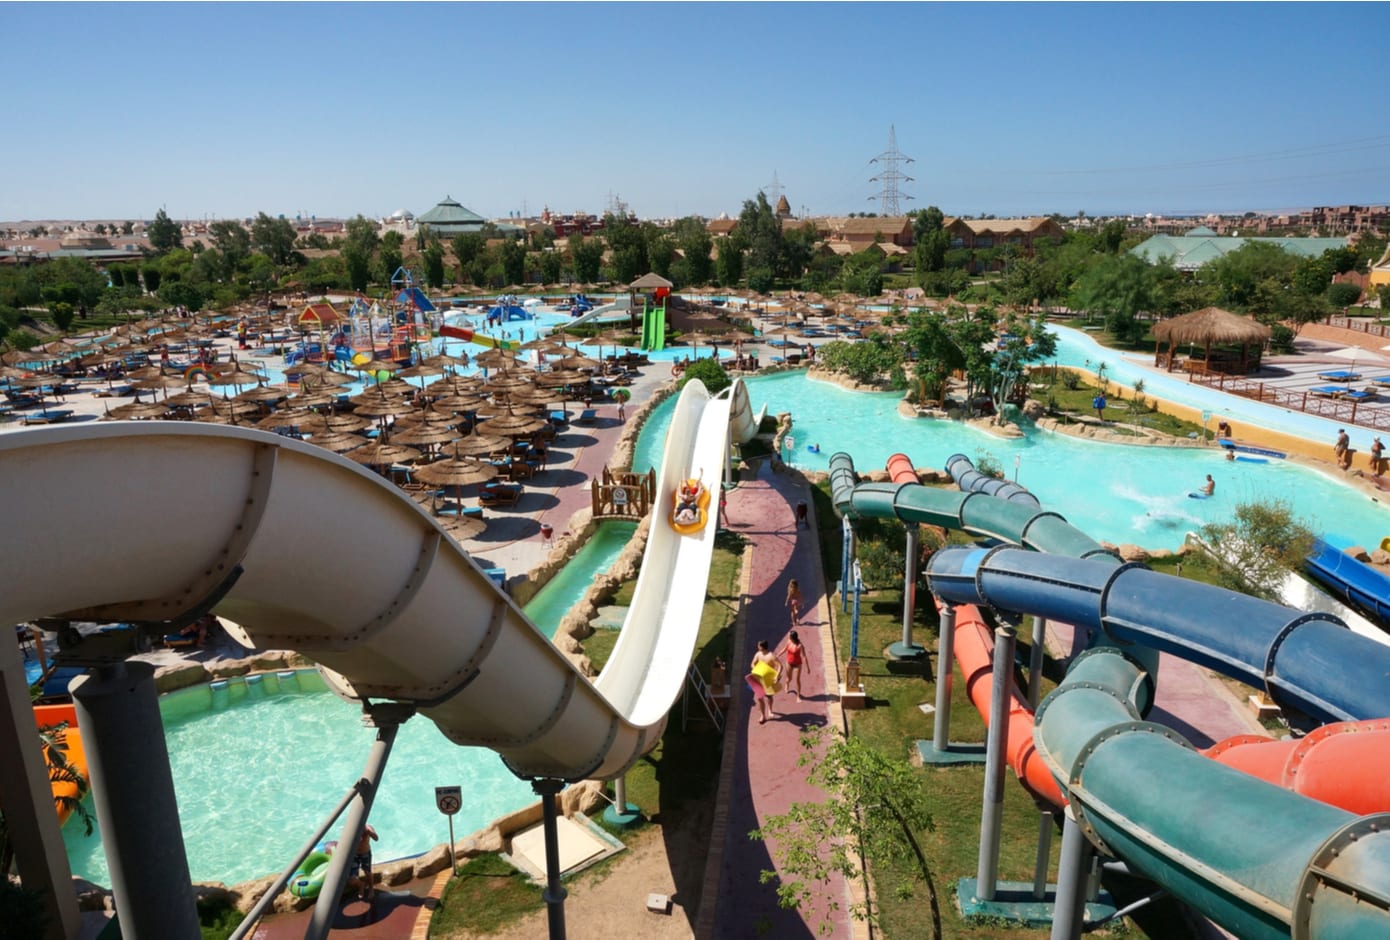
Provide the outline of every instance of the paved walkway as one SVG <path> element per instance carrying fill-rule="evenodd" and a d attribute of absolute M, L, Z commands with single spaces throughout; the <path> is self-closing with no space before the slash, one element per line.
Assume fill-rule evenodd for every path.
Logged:
<path fill-rule="evenodd" d="M 840 877 L 812 888 L 815 899 L 803 912 L 784 910 L 777 905 L 776 882 L 760 884 L 761 872 L 775 867 L 766 844 L 749 840 L 748 833 L 772 816 L 786 812 L 794 802 L 823 802 L 825 793 L 807 782 L 808 768 L 797 766 L 801 754 L 800 735 L 805 728 L 841 723 L 827 593 L 822 575 L 813 513 L 809 530 L 796 528 L 795 507 L 800 499 L 812 503 L 799 475 L 775 473 L 766 465 L 756 480 L 742 483 L 729 494 L 728 527 L 748 539 L 751 558 L 746 565 L 745 604 L 730 669 L 732 692 L 721 786 L 721 798 L 696 935 L 721 939 L 765 937 L 851 936 L 849 889 Z M 746 673 L 760 639 L 781 652 L 791 625 L 785 602 L 788 581 L 797 578 L 806 605 L 797 631 L 809 654 L 800 699 L 786 692 L 774 696 L 775 717 L 760 725 L 750 690 L 737 678 Z M 840 910 L 828 910 L 832 900 Z"/>

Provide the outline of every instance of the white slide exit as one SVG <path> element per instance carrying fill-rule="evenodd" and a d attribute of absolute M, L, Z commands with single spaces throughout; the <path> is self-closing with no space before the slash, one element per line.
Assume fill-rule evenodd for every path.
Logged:
<path fill-rule="evenodd" d="M 7 534 L 0 542 L 0 618 L 14 624 L 49 616 L 101 621 L 165 621 L 225 588 L 213 612 L 239 625 L 255 648 L 295 650 L 319 663 L 331 685 L 350 698 L 412 702 L 453 742 L 495 749 L 519 776 L 572 780 L 617 777 L 654 745 L 684 681 L 698 633 L 730 436 L 746 442 L 757 428 L 741 381 L 714 399 L 694 380 L 677 401 L 659 477 L 656 514 L 629 616 L 605 673 L 591 684 L 420 508 L 383 478 L 329 451 L 262 431 L 187 422 L 119 422 L 39 428 L 0 436 L 0 512 Z M 702 472 L 711 492 L 710 523 L 695 536 L 679 536 L 665 522 L 675 481 Z"/>

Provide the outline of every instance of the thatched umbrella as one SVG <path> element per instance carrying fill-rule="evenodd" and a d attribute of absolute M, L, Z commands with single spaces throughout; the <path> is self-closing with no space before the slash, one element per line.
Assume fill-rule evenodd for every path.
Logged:
<path fill-rule="evenodd" d="M 472 376 L 446 376 L 428 384 L 425 389 L 428 394 L 436 396 L 465 394 L 472 393 L 483 387 L 484 382 L 480 377 Z"/>
<path fill-rule="evenodd" d="M 556 361 L 555 365 L 565 369 L 591 369 L 599 367 L 600 363 L 596 360 L 590 357 L 580 354 L 577 354 L 564 357 Z"/>
<path fill-rule="evenodd" d="M 474 538 L 485 531 L 488 524 L 486 519 L 480 516 L 469 516 L 460 514 L 440 520 L 440 524 L 453 539 L 460 542 Z"/>
<path fill-rule="evenodd" d="M 363 464 L 379 467 L 386 467 L 399 463 L 415 460 L 421 456 L 421 452 L 416 448 L 387 442 L 372 442 L 345 453 L 348 458 Z"/>
<path fill-rule="evenodd" d="M 149 419 L 163 417 L 168 411 L 167 406 L 161 403 L 136 401 L 120 405 L 107 411 L 101 420 L 132 420 Z"/>
<path fill-rule="evenodd" d="M 459 457 L 467 455 L 477 456 L 490 454 L 507 449 L 510 445 L 510 441 L 506 438 L 485 434 L 476 433 L 461 438 L 451 443 L 447 449 L 452 456 Z"/>
<path fill-rule="evenodd" d="M 315 433 L 309 438 L 309 442 L 317 446 L 322 447 L 336 453 L 344 453 L 362 446 L 365 439 L 359 435 L 348 432 L 330 432 L 326 433 Z"/>
<path fill-rule="evenodd" d="M 475 364 L 488 368 L 494 368 L 503 367 L 517 358 L 517 354 L 514 350 L 497 348 L 492 348 L 476 355 L 473 360 Z"/>
<path fill-rule="evenodd" d="M 1269 339 L 1271 329 L 1249 317 L 1241 316 L 1216 307 L 1208 307 L 1160 322 L 1152 328 L 1156 341 L 1155 364 L 1163 364 L 1169 372 L 1173 369 L 1175 349 L 1180 345 L 1202 343 L 1204 350 L 1204 368 L 1209 367 L 1212 344 L 1239 344 L 1241 348 L 1239 366 L 1242 372 L 1249 372 L 1251 364 L 1249 353 L 1252 345 L 1258 348 Z M 1165 342 L 1168 347 L 1165 353 L 1161 348 Z"/>
<path fill-rule="evenodd" d="M 462 517 L 462 487 L 485 482 L 496 478 L 499 473 L 498 468 L 489 463 L 473 457 L 461 456 L 452 456 L 447 458 L 417 467 L 411 472 L 414 479 L 431 485 L 453 487 L 457 498 L 457 514 Z"/>
<path fill-rule="evenodd" d="M 256 422 L 256 427 L 265 430 L 271 430 L 288 427 L 297 427 L 302 431 L 307 430 L 306 426 L 317 419 L 321 421 L 321 417 L 307 407 L 295 408 L 291 407 L 278 410 Z"/>
<path fill-rule="evenodd" d="M 490 434 L 514 437 L 528 435 L 547 426 L 545 420 L 523 413 L 519 413 L 513 410 L 512 406 L 508 406 L 507 413 L 487 418 L 484 424 L 484 430 Z"/>

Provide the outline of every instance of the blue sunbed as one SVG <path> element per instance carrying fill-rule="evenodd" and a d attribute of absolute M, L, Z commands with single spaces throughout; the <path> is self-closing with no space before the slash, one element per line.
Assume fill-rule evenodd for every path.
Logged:
<path fill-rule="evenodd" d="M 596 409 L 583 409 L 576 420 L 577 423 L 586 424 L 591 424 L 595 422 L 596 418 Z"/>
<path fill-rule="evenodd" d="M 1348 370 L 1335 370 L 1333 371 L 1321 372 L 1317 374 L 1319 378 L 1327 381 L 1344 382 L 1349 382 L 1361 379 L 1361 374 Z"/>
<path fill-rule="evenodd" d="M 1370 382 L 1375 385 L 1382 386 L 1390 386 L 1390 375 L 1375 377 L 1368 380 Z"/>
<path fill-rule="evenodd" d="M 1361 390 L 1347 390 L 1342 397 L 1347 400 L 1358 402 L 1363 402 L 1377 398 L 1377 391 L 1373 388 Z"/>
<path fill-rule="evenodd" d="M 1339 397 L 1346 393 L 1347 389 L 1342 386 L 1328 385 L 1309 388 L 1308 391 L 1313 394 L 1324 397 Z"/>

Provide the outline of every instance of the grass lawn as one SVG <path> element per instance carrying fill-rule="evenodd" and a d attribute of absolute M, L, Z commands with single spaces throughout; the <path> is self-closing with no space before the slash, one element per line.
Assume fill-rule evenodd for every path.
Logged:
<path fill-rule="evenodd" d="M 1111 382 L 1104 414 L 1107 422 L 1137 425 L 1176 437 L 1185 438 L 1194 433 L 1201 434 L 1203 430 L 1199 425 L 1153 409 L 1152 398 L 1141 392 L 1137 395 L 1131 393 L 1128 399 L 1120 397 L 1120 388 Z M 1075 388 L 1069 388 L 1064 373 L 1059 370 L 1055 375 L 1050 367 L 1034 370 L 1030 378 L 1029 396 L 1042 402 L 1059 417 L 1065 420 L 1069 414 L 1096 417 L 1092 403 L 1099 389 L 1095 384 L 1080 380 Z"/>

